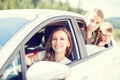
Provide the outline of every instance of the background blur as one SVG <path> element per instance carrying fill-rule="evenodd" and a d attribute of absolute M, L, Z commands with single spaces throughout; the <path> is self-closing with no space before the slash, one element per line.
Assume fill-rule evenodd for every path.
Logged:
<path fill-rule="evenodd" d="M 100 8 L 102 9 L 105 15 L 105 21 L 108 21 L 112 23 L 114 27 L 115 31 L 114 32 L 114 37 L 119 44 L 120 42 L 120 8 L 119 10 L 120 6 L 120 1 L 118 0 L 110 0 L 112 1 L 106 0 L 0 0 L 0 10 L 9 9 L 51 9 L 64 10 L 69 11 L 76 12 L 83 15 L 87 12 L 86 11 L 92 8 L 96 8 L 94 7 Z"/>

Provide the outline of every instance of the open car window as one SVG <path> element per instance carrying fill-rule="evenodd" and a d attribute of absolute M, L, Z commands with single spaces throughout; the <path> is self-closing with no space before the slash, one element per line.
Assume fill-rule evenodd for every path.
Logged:
<path fill-rule="evenodd" d="M 33 62 L 29 64 L 32 64 L 41 60 L 43 60 L 43 59 L 45 56 L 46 55 L 45 46 L 51 33 L 55 28 L 60 27 L 64 27 L 68 30 L 72 37 L 73 44 L 74 44 L 73 37 L 73 35 L 70 29 L 70 22 L 69 24 L 67 20 L 59 20 L 61 21 L 56 21 L 48 24 L 43 27 L 40 29 L 39 29 L 37 33 L 36 33 L 26 42 L 24 46 L 25 46 L 25 55 L 27 55 L 27 57 L 31 58 L 31 59 Z M 74 48 L 72 53 L 74 54 L 68 55 L 70 56 L 66 57 L 72 61 L 76 60 L 77 58 L 76 54 L 78 54 L 74 52 L 75 50 Z M 38 56 L 36 60 L 36 58 L 35 54 L 36 55 Z M 35 60 L 32 59 L 33 57 L 34 59 Z M 28 66 L 29 68 L 29 65 Z"/>
<path fill-rule="evenodd" d="M 108 45 L 105 45 L 105 47 L 99 47 L 96 45 L 90 44 L 86 44 L 86 32 L 87 28 L 86 30 L 86 25 L 84 21 L 82 20 L 76 19 L 78 20 L 76 20 L 78 25 L 80 29 L 80 31 L 81 33 L 86 46 L 85 45 L 87 52 L 88 56 L 94 54 L 98 53 L 104 50 L 113 46 L 112 39 Z M 95 37 L 95 33 L 93 36 Z"/>

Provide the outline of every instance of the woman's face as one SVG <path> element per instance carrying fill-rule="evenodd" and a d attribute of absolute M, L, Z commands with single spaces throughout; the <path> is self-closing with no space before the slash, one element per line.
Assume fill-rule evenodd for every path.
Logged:
<path fill-rule="evenodd" d="M 93 13 L 92 13 L 90 14 L 88 15 L 90 16 L 86 16 L 85 20 L 87 27 L 89 31 L 93 32 L 100 26 L 102 22 L 102 18 L 99 16 Z"/>
<path fill-rule="evenodd" d="M 56 54 L 60 53 L 65 54 L 66 50 L 66 48 L 70 46 L 70 42 L 69 42 L 67 34 L 65 32 L 61 30 L 54 32 L 52 36 L 52 47 L 55 52 L 55 54 Z"/>

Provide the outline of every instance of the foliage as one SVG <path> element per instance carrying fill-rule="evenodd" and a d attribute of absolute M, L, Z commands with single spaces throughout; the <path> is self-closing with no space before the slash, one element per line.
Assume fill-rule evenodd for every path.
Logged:
<path fill-rule="evenodd" d="M 109 18 L 105 20 L 108 21 L 112 23 L 114 28 L 116 29 L 120 29 L 120 17 L 111 17 L 113 18 Z"/>
<path fill-rule="evenodd" d="M 114 35 L 115 40 L 120 41 L 120 29 L 115 29 L 114 33 L 113 37 Z"/>
<path fill-rule="evenodd" d="M 50 9 L 56 9 L 61 10 L 72 11 L 82 14 L 84 13 L 84 10 L 80 9 L 72 8 L 71 7 L 68 2 L 68 0 L 66 0 L 66 3 L 61 2 L 61 0 L 1 0 L 0 3 L 0 8 L 1 10 L 6 9 L 36 9 L 34 8 L 41 9 L 39 8 L 43 9 L 47 9 L 45 8 Z"/>
<path fill-rule="evenodd" d="M 113 18 L 109 18 L 105 20 L 108 21 L 113 24 L 114 30 L 114 35 L 113 35 L 115 39 L 116 40 L 120 42 L 120 17 L 111 17 Z"/>

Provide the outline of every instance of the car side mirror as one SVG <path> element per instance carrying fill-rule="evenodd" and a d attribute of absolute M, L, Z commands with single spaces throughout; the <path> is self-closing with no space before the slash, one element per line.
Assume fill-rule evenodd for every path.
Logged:
<path fill-rule="evenodd" d="M 46 61 L 41 61 L 39 62 L 38 62 L 29 67 L 26 73 L 26 79 L 29 80 L 39 80 L 37 79 L 46 80 L 63 80 L 67 78 L 70 74 L 70 71 L 68 66 L 66 65 L 54 62 Z"/>

